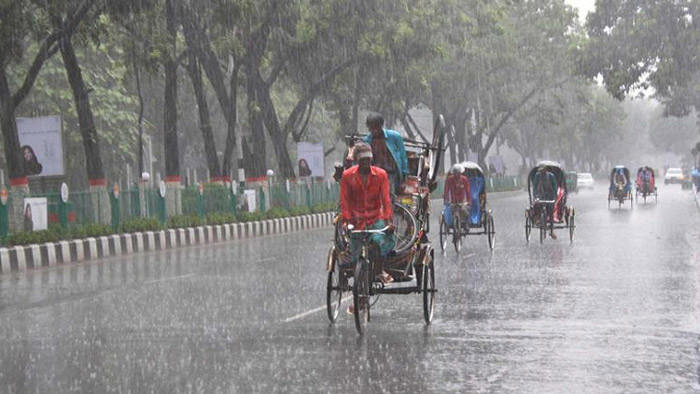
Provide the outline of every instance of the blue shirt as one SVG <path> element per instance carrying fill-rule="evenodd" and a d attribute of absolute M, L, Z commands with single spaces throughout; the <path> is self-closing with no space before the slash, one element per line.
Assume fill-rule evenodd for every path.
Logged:
<path fill-rule="evenodd" d="M 398 168 L 400 177 L 402 180 L 408 173 L 408 165 L 406 152 L 403 139 L 400 133 L 394 130 L 387 129 L 383 129 L 383 131 L 387 147 L 391 154 Z M 363 141 L 366 143 L 371 145 L 372 141 L 372 136 L 371 133 L 364 137 Z"/>

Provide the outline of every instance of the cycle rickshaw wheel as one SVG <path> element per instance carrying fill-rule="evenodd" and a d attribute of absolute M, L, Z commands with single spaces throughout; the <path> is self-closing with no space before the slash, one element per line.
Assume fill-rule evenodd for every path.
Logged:
<path fill-rule="evenodd" d="M 546 209 L 542 208 L 541 210 L 540 217 L 540 222 L 539 226 L 540 232 L 540 244 L 541 242 L 541 245 L 546 237 L 547 225 L 547 216 Z"/>
<path fill-rule="evenodd" d="M 329 251 L 328 258 L 328 263 L 331 268 L 328 272 L 327 287 L 327 311 L 328 317 L 331 323 L 336 323 L 340 309 L 343 289 L 339 286 L 341 285 L 340 276 L 340 266 L 338 263 L 337 254 L 335 246 L 332 246 Z"/>
<path fill-rule="evenodd" d="M 394 233 L 396 241 L 395 250 L 397 254 L 401 254 L 409 250 L 413 246 L 417 239 L 418 233 L 417 223 L 415 218 L 406 207 L 395 202 L 393 205 L 394 210 L 393 215 L 393 223 L 396 228 Z"/>
<path fill-rule="evenodd" d="M 436 296 L 434 272 L 434 251 L 431 249 L 428 256 L 425 256 L 429 259 L 428 263 L 423 265 L 423 273 L 422 277 L 423 285 L 423 301 L 424 317 L 426 324 L 430 324 L 433 318 L 434 308 Z"/>
<path fill-rule="evenodd" d="M 458 209 L 457 211 L 453 213 L 453 242 L 455 249 L 456 253 L 459 254 L 461 250 L 462 244 L 462 231 L 461 215 Z"/>
<path fill-rule="evenodd" d="M 444 217 L 441 213 L 440 220 L 440 222 L 439 239 L 442 252 L 445 252 L 447 245 L 447 239 L 449 234 L 448 233 L 447 225 L 445 222 Z"/>
<path fill-rule="evenodd" d="M 366 330 L 369 319 L 369 310 L 370 306 L 369 297 L 370 286 L 369 273 L 369 264 L 362 258 L 360 258 L 356 266 L 353 287 L 353 294 L 354 316 L 356 328 L 359 334 L 363 335 Z"/>
<path fill-rule="evenodd" d="M 529 243 L 532 227 L 532 222 L 530 216 L 529 210 L 526 211 L 526 216 L 525 231 L 526 243 Z"/>
<path fill-rule="evenodd" d="M 490 249 L 493 250 L 495 246 L 495 228 L 493 216 L 490 214 L 488 214 L 486 224 L 487 230 L 488 244 Z"/>

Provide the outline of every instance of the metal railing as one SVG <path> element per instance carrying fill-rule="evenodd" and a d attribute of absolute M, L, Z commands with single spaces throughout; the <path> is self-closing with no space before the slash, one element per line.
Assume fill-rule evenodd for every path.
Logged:
<path fill-rule="evenodd" d="M 231 218 L 245 211 L 259 212 L 264 213 L 273 208 L 293 213 L 309 212 L 320 206 L 327 208 L 338 203 L 340 194 L 338 182 L 310 179 L 305 181 L 270 180 L 259 182 L 253 185 L 237 187 L 235 191 L 229 186 L 213 183 L 183 187 L 179 191 L 179 211 L 182 215 L 197 216 L 204 223 L 210 215 L 221 214 L 229 214 Z M 110 226 L 113 232 L 119 232 L 123 223 L 136 218 L 156 219 L 163 227 L 174 214 L 168 214 L 166 207 L 166 198 L 160 195 L 159 189 L 141 188 L 135 185 L 131 188 L 119 191 L 115 197 L 114 190 L 86 191 L 71 192 L 67 202 L 63 202 L 58 191 L 54 193 L 32 193 L 22 197 L 46 197 L 49 227 L 68 228 L 94 224 Z M 8 196 L 6 204 L 0 204 L 0 237 L 5 240 L 9 233 L 23 230 L 19 224 L 11 228 L 9 217 L 13 212 L 12 205 L 16 203 L 23 204 L 23 201 L 14 201 L 13 196 Z M 518 177 L 486 178 L 487 192 L 515 190 L 523 187 Z M 444 177 L 438 177 L 438 188 L 433 193 L 433 198 L 441 198 L 443 190 Z"/>

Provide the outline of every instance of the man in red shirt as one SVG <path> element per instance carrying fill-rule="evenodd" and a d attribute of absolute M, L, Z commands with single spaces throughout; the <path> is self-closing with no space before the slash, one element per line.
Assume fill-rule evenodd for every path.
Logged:
<path fill-rule="evenodd" d="M 459 207 L 461 210 L 462 218 L 468 218 L 468 214 L 469 210 L 467 208 L 471 201 L 471 191 L 469 181 L 467 177 L 463 175 L 464 170 L 462 166 L 458 164 L 454 164 L 451 170 L 451 174 L 446 178 L 443 197 L 445 207 L 446 206 L 456 204 L 466 204 Z"/>
<path fill-rule="evenodd" d="M 341 206 L 341 218 L 345 224 L 353 224 L 356 229 L 379 229 L 389 226 L 388 234 L 372 234 L 371 241 L 377 245 L 382 256 L 386 256 L 393 250 L 395 243 L 393 233 L 394 227 L 392 222 L 393 216 L 392 202 L 390 196 L 390 186 L 387 174 L 383 169 L 371 165 L 373 157 L 371 148 L 367 143 L 357 142 L 355 146 L 355 157 L 359 164 L 344 171 L 341 180 L 340 190 Z M 360 238 L 350 236 L 349 255 L 345 260 L 346 264 L 355 263 L 361 251 Z M 382 280 L 391 280 L 389 277 Z"/>

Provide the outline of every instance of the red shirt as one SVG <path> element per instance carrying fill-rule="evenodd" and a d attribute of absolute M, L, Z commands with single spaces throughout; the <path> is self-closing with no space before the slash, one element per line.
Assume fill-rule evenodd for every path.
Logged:
<path fill-rule="evenodd" d="M 367 176 L 367 182 L 363 182 L 362 176 L 359 172 L 359 166 L 357 165 L 345 170 L 341 179 L 340 193 L 341 203 L 341 213 L 342 219 L 346 220 L 361 229 L 368 225 L 373 223 L 380 219 L 391 220 L 393 216 L 392 204 L 389 191 L 389 183 L 387 174 L 383 169 L 373 166 L 370 167 L 370 172 Z"/>
<path fill-rule="evenodd" d="M 444 202 L 449 203 L 462 203 L 470 201 L 471 191 L 468 179 L 463 175 L 456 176 L 450 173 L 445 182 L 444 193 Z"/>

